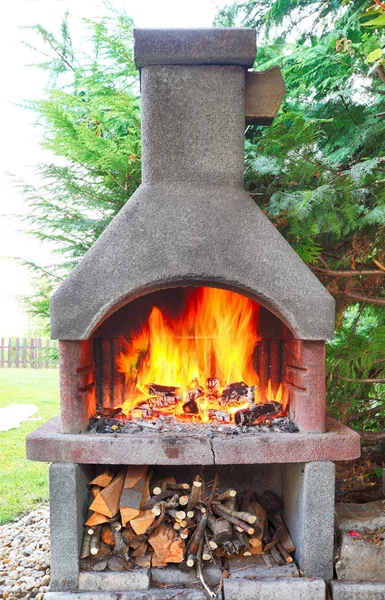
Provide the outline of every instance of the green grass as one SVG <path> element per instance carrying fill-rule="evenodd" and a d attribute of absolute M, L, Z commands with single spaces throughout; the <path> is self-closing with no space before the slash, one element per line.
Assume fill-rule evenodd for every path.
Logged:
<path fill-rule="evenodd" d="M 0 524 L 16 519 L 19 514 L 30 511 L 40 503 L 48 501 L 48 464 L 28 461 L 25 456 L 25 437 L 36 428 L 51 417 L 59 414 L 59 369 L 18 369 L 0 369 L 0 409 L 12 403 L 32 403 L 38 407 L 38 411 L 30 419 L 40 419 L 21 422 L 20 428 L 0 433 Z"/>

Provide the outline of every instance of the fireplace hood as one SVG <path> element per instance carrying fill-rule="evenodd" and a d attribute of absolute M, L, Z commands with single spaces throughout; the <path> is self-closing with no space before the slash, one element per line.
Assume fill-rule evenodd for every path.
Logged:
<path fill-rule="evenodd" d="M 297 339 L 322 340 L 334 337 L 334 300 L 243 188 L 245 108 L 245 72 L 255 59 L 255 32 L 249 29 L 233 30 L 213 29 L 188 32 L 178 30 L 141 30 L 136 32 L 135 60 L 141 68 L 143 165 L 143 183 L 53 296 L 51 304 L 52 337 L 64 340 L 88 339 L 98 325 L 121 306 L 142 295 L 163 288 L 187 285 L 209 285 L 239 292 L 257 301 L 281 319 Z M 238 43 L 228 52 L 230 34 Z M 222 50 L 224 45 L 227 49 L 225 65 Z"/>

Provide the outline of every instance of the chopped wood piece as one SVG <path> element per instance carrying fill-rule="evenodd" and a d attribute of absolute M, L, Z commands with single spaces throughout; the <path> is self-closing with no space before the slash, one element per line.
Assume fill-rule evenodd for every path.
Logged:
<path fill-rule="evenodd" d="M 108 559 L 106 558 L 102 558 L 95 561 L 91 564 L 91 570 L 95 572 L 103 572 L 107 567 L 108 563 Z"/>
<path fill-rule="evenodd" d="M 272 558 L 276 563 L 277 565 L 282 566 L 286 564 L 286 561 L 283 559 L 275 546 L 274 546 L 270 548 L 270 554 Z"/>
<path fill-rule="evenodd" d="M 254 524 L 257 520 L 257 516 L 250 513 L 241 511 L 235 511 L 222 504 L 218 502 L 213 501 L 212 505 L 218 508 L 223 512 L 229 515 L 237 518 L 245 522 L 250 524 Z"/>
<path fill-rule="evenodd" d="M 92 480 L 89 485 L 93 485 L 102 487 L 103 488 L 107 487 L 110 484 L 114 477 L 113 473 L 109 469 L 99 475 Z"/>
<path fill-rule="evenodd" d="M 237 494 L 236 490 L 232 489 L 229 489 L 224 492 L 218 495 L 216 498 L 217 501 L 221 502 L 237 496 Z"/>
<path fill-rule="evenodd" d="M 258 537 L 250 537 L 248 540 L 250 548 L 250 551 L 252 555 L 260 555 L 264 554 L 263 545 L 263 540 Z"/>
<path fill-rule="evenodd" d="M 271 414 L 276 414 L 282 411 L 282 404 L 272 401 L 263 403 L 252 405 L 248 408 L 240 410 L 234 414 L 234 419 L 236 424 L 241 426 L 246 425 L 250 425 L 263 416 Z"/>
<path fill-rule="evenodd" d="M 90 540 L 90 555 L 94 555 L 98 554 L 100 548 L 100 544 L 101 526 L 99 525 L 97 526 L 96 526 Z"/>
<path fill-rule="evenodd" d="M 243 382 L 236 382 L 227 386 L 224 390 L 219 400 L 221 405 L 229 406 L 233 406 L 246 401 L 251 404 L 254 402 L 255 388 L 257 386 L 248 386 Z"/>
<path fill-rule="evenodd" d="M 120 499 L 123 488 L 125 476 L 125 469 L 122 469 L 116 476 L 109 485 L 99 492 L 90 507 L 90 509 L 100 513 L 108 517 L 114 517 L 117 513 L 119 509 Z"/>
<path fill-rule="evenodd" d="M 155 556 L 158 561 L 165 563 L 179 563 L 184 560 L 185 546 L 184 540 L 180 538 L 170 526 L 163 524 L 149 535 L 149 544 L 153 547 Z"/>
<path fill-rule="evenodd" d="M 94 527 L 105 523 L 108 522 L 108 517 L 97 512 L 93 512 L 86 522 L 86 525 L 90 527 Z"/>
<path fill-rule="evenodd" d="M 292 563 L 293 561 L 293 559 L 288 551 L 286 550 L 281 542 L 278 542 L 276 545 L 277 548 L 280 553 L 285 561 L 288 563 Z"/>
<path fill-rule="evenodd" d="M 188 555 L 186 562 L 187 566 L 191 568 L 192 567 L 193 567 L 196 561 L 196 559 L 195 555 L 191 553 L 191 554 Z"/>
<path fill-rule="evenodd" d="M 87 558 L 90 554 L 90 546 L 91 536 L 89 532 L 85 530 L 83 538 L 81 551 L 80 556 L 81 559 Z"/>
<path fill-rule="evenodd" d="M 187 496 L 181 496 L 179 499 L 179 504 L 183 506 L 185 506 L 187 505 L 189 501 L 189 497 Z"/>
<path fill-rule="evenodd" d="M 150 533 L 154 530 L 163 522 L 166 515 L 166 507 L 165 502 L 161 502 L 160 505 L 160 512 L 157 519 L 154 522 L 146 531 L 147 536 Z"/>
<path fill-rule="evenodd" d="M 129 557 L 128 552 L 128 547 L 124 538 L 120 531 L 116 531 L 114 532 L 115 540 L 115 550 L 116 554 L 120 555 L 125 561 L 127 561 Z"/>
<path fill-rule="evenodd" d="M 197 403 L 195 399 L 191 399 L 187 401 L 187 402 L 183 404 L 183 412 L 186 414 L 198 414 L 199 412 L 199 408 Z"/>
<path fill-rule="evenodd" d="M 126 570 L 127 564 L 125 560 L 122 557 L 118 556 L 112 556 L 108 561 L 108 567 L 110 571 L 115 572 L 120 572 Z"/>
<path fill-rule="evenodd" d="M 124 485 L 120 501 L 120 512 L 123 528 L 133 519 L 139 515 L 144 489 L 146 482 L 146 475 L 147 467 L 141 467 L 140 468 L 134 467 L 129 467 L 125 478 Z"/>
<path fill-rule="evenodd" d="M 219 546 L 230 539 L 232 535 L 232 528 L 231 523 L 226 520 L 217 519 L 210 513 L 208 513 L 208 518 L 207 522 L 209 527 L 213 534 L 213 539 L 209 542 L 210 548 L 214 549 L 212 542 Z"/>
<path fill-rule="evenodd" d="M 279 521 L 280 523 L 282 532 L 281 537 L 281 542 L 283 546 L 287 552 L 291 553 L 295 552 L 296 548 L 294 543 L 290 536 L 286 527 L 283 521 L 282 516 L 278 513 L 274 515 L 274 516 L 278 523 Z"/>
<path fill-rule="evenodd" d="M 203 485 L 201 481 L 194 481 L 192 487 L 189 498 L 187 506 L 187 509 L 190 510 L 194 509 L 197 503 L 201 501 L 203 494 Z"/>
<path fill-rule="evenodd" d="M 144 534 L 150 526 L 151 526 L 155 519 L 155 515 L 151 512 L 151 507 L 148 509 L 143 508 L 148 505 L 150 498 L 150 490 L 149 486 L 152 475 L 152 473 L 150 472 L 146 475 L 142 498 L 140 511 L 139 515 L 130 521 L 130 525 L 137 534 Z M 155 498 L 159 499 L 161 496 L 156 496 Z"/>
<path fill-rule="evenodd" d="M 148 547 L 148 542 L 143 542 L 137 547 L 132 554 L 133 557 L 140 557 L 145 555 L 147 551 Z"/>
<path fill-rule="evenodd" d="M 262 539 L 265 528 L 266 518 L 266 513 L 262 506 L 257 502 L 256 501 L 252 501 L 249 506 L 249 510 L 254 514 L 257 516 L 257 521 L 256 521 L 261 529 L 261 533 L 260 535 Z"/>
<path fill-rule="evenodd" d="M 152 556 L 153 556 L 152 552 L 146 552 L 146 554 L 140 557 L 135 557 L 135 565 L 139 567 L 146 568 L 150 568 L 152 563 Z"/>
<path fill-rule="evenodd" d="M 169 498 L 174 495 L 174 491 L 172 490 L 162 490 L 159 494 L 155 495 L 147 500 L 145 504 L 141 506 L 144 510 L 153 508 L 156 504 L 162 500 Z M 178 497 L 178 503 L 179 501 L 179 495 Z"/>
<path fill-rule="evenodd" d="M 221 423 L 230 423 L 231 421 L 231 414 L 228 412 L 224 410 L 213 409 L 209 409 L 207 412 L 209 418 L 213 419 Z"/>
<path fill-rule="evenodd" d="M 236 517 L 232 516 L 225 512 L 217 505 L 213 505 L 213 512 L 219 516 L 240 528 L 250 535 L 254 535 L 255 529 L 248 524 L 242 521 Z"/>
<path fill-rule="evenodd" d="M 200 545 L 201 541 L 204 537 L 204 533 L 207 523 L 207 514 L 203 514 L 200 519 L 197 528 L 196 528 L 188 546 L 189 553 L 196 554 Z"/>
<path fill-rule="evenodd" d="M 107 525 L 103 525 L 101 531 L 101 538 L 104 543 L 108 545 L 113 546 L 115 543 L 115 536 L 113 530 L 112 530 L 110 525 L 109 524 Z"/>
<path fill-rule="evenodd" d="M 124 489 L 129 488 L 133 488 L 141 479 L 146 477 L 148 467 L 145 465 L 135 465 L 127 467 L 127 470 L 124 482 Z"/>

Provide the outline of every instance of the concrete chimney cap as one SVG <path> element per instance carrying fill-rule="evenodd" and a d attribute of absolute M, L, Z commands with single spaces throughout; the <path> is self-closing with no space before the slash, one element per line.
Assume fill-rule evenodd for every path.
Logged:
<path fill-rule="evenodd" d="M 233 65 L 248 68 L 253 66 L 256 55 L 256 31 L 251 28 L 199 28 L 195 29 L 134 29 L 135 48 L 134 46 L 135 63 L 137 68 L 153 65 Z"/>

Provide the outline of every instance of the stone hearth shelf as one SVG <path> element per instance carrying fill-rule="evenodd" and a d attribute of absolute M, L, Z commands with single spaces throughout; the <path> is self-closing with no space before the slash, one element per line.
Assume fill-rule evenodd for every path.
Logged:
<path fill-rule="evenodd" d="M 124 457 L 129 457 L 130 464 L 176 465 L 187 465 L 293 463 L 315 461 L 335 461 L 355 459 L 360 456 L 360 438 L 357 433 L 332 419 L 327 419 L 327 433 L 261 433 L 233 436 L 221 434 L 211 438 L 199 435 L 188 435 L 181 433 L 174 435 L 160 431 L 142 432 L 138 434 L 98 434 L 94 433 L 64 434 L 60 432 L 60 417 L 49 420 L 27 437 L 27 457 L 32 460 L 58 463 L 65 462 L 84 464 L 121 464 Z"/>

